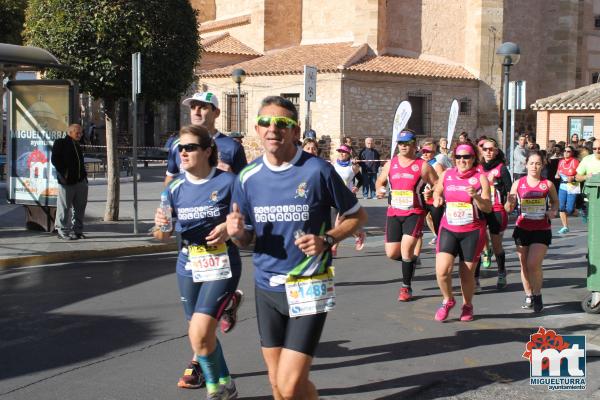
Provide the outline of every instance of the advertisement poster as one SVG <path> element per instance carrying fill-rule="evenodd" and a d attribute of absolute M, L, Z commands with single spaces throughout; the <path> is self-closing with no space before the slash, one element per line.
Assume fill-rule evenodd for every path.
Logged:
<path fill-rule="evenodd" d="M 578 118 L 571 118 L 570 120 L 570 124 L 569 137 L 573 135 L 574 134 L 581 136 L 582 132 L 582 120 Z"/>
<path fill-rule="evenodd" d="M 594 129 L 593 125 L 585 125 L 584 127 L 583 125 L 582 139 L 587 140 L 591 139 L 594 135 Z"/>
<path fill-rule="evenodd" d="M 11 81 L 6 85 L 9 90 L 8 159 L 9 174 L 8 179 L 8 200 L 13 203 L 46 206 L 56 206 L 58 191 L 57 173 L 51 163 L 51 152 L 54 140 L 66 136 L 68 127 L 73 115 L 73 85 L 68 81 L 51 81 L 37 80 L 35 81 Z"/>

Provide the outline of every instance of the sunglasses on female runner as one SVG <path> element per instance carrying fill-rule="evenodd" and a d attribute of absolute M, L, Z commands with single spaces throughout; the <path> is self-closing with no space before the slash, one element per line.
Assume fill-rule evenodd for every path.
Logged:
<path fill-rule="evenodd" d="M 191 143 L 187 144 L 178 144 L 177 148 L 180 153 L 184 150 L 189 153 L 190 152 L 196 151 L 199 148 L 205 149 L 200 144 L 194 143 Z"/>
<path fill-rule="evenodd" d="M 456 154 L 455 157 L 457 159 L 463 159 L 468 160 L 472 158 L 472 155 L 462 155 Z"/>
<path fill-rule="evenodd" d="M 273 123 L 277 129 L 292 128 L 298 125 L 296 121 L 290 118 L 283 116 L 257 116 L 256 121 L 257 125 L 263 127 L 269 127 Z"/>
<path fill-rule="evenodd" d="M 495 148 L 493 147 L 482 147 L 482 151 L 488 152 L 493 151 L 494 151 Z"/>

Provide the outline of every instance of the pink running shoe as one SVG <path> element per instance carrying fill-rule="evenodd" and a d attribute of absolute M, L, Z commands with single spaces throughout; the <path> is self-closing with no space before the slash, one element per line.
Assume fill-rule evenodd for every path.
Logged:
<path fill-rule="evenodd" d="M 364 247 L 366 236 L 365 232 L 362 231 L 358 233 L 358 235 L 355 240 L 355 247 L 356 251 L 361 251 Z"/>
<path fill-rule="evenodd" d="M 401 287 L 399 292 L 398 301 L 405 302 L 409 301 L 413 298 L 412 293 L 412 289 L 409 287 Z"/>
<path fill-rule="evenodd" d="M 451 309 L 456 305 L 456 301 L 453 299 L 449 299 L 446 303 L 442 303 L 441 307 L 438 309 L 435 315 L 435 320 L 442 322 L 442 321 L 446 320 Z"/>
<path fill-rule="evenodd" d="M 473 306 L 471 305 L 464 304 L 462 307 L 462 313 L 461 311 L 460 321 L 467 322 L 472 321 L 473 319 Z"/>

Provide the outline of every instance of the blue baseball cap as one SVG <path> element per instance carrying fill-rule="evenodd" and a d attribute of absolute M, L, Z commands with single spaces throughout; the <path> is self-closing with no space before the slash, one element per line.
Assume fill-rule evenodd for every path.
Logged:
<path fill-rule="evenodd" d="M 413 132 L 409 131 L 401 131 L 397 139 L 398 142 L 407 142 L 413 140 L 415 140 L 415 135 Z"/>
<path fill-rule="evenodd" d="M 313 130 L 311 129 L 304 132 L 304 138 L 316 139 L 316 132 Z"/>

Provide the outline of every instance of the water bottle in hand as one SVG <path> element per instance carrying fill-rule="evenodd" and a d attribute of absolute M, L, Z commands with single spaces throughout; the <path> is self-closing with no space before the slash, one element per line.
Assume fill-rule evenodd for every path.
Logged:
<path fill-rule="evenodd" d="M 170 203 L 169 201 L 167 191 L 161 193 L 161 197 L 160 208 L 167 219 L 167 224 L 161 226 L 160 229 L 161 232 L 171 232 L 173 228 L 172 223 L 172 219 Z"/>

